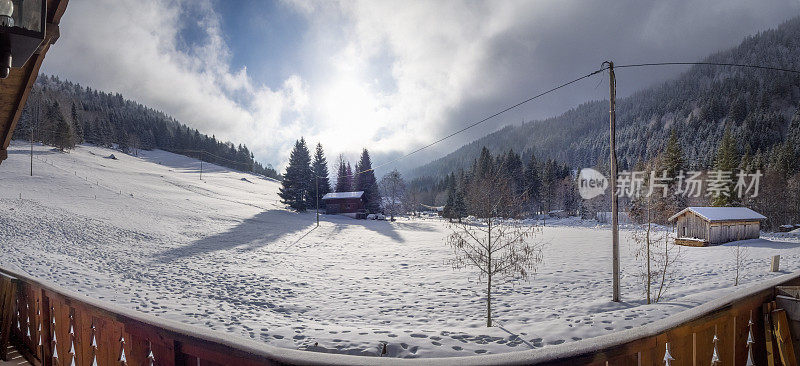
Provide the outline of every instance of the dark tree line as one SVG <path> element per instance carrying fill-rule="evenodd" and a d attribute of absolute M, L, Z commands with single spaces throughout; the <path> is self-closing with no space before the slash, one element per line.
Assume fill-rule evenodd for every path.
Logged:
<path fill-rule="evenodd" d="M 765 152 L 760 150 L 753 153 L 743 136 L 737 136 L 730 125 L 725 127 L 722 137 L 716 143 L 718 148 L 711 157 L 713 164 L 703 169 L 731 172 L 730 181 L 723 185 L 721 194 L 709 195 L 705 186 L 700 197 L 688 197 L 677 192 L 676 179 L 680 171 L 695 169 L 684 157 L 685 149 L 681 143 L 676 130 L 672 131 L 661 152 L 656 156 L 646 161 L 637 162 L 634 170 L 659 172 L 666 171 L 667 177 L 671 179 L 666 197 L 658 191 L 655 195 L 632 200 L 628 206 L 632 217 L 639 222 L 647 222 L 666 223 L 669 216 L 688 206 L 744 206 L 749 207 L 767 216 L 766 227 L 773 230 L 777 229 L 780 225 L 800 223 L 800 150 L 800 110 L 792 118 L 786 133 L 786 141 L 772 147 Z M 746 174 L 761 173 L 757 192 L 741 187 L 741 193 L 736 187 L 740 171 Z M 708 179 L 708 171 L 704 171 L 702 179 Z M 750 184 L 751 176 L 746 182 Z"/>
<path fill-rule="evenodd" d="M 698 165 L 686 159 L 686 149 L 681 142 L 681 133 L 672 128 L 665 140 L 661 142 L 658 154 L 652 158 L 637 160 L 630 168 L 623 165 L 621 169 L 657 174 L 668 182 L 665 194 L 660 187 L 653 187 L 653 194 L 648 197 L 650 176 L 645 177 L 640 197 L 620 197 L 621 210 L 630 212 L 632 218 L 639 222 L 667 223 L 667 217 L 688 206 L 747 206 L 767 216 L 766 227 L 775 230 L 779 225 L 800 223 L 800 122 L 800 111 L 797 111 L 785 132 L 785 141 L 765 151 L 751 151 L 743 136 L 734 134 L 731 124 L 725 127 L 719 140 L 713 142 L 717 148 L 710 157 L 710 165 Z M 498 177 L 519 199 L 520 208 L 530 215 L 555 210 L 563 210 L 569 213 L 579 213 L 588 218 L 593 218 L 596 212 L 610 210 L 609 191 L 604 195 L 585 201 L 578 195 L 573 169 L 552 159 L 540 160 L 531 152 L 525 160 L 513 150 L 494 156 L 484 147 L 470 167 L 449 174 L 439 181 L 417 178 L 411 182 L 409 191 L 419 197 L 422 203 L 432 205 L 444 205 L 443 215 L 453 221 L 475 214 L 468 203 L 475 178 Z M 699 196 L 683 194 L 678 184 L 678 174 L 686 174 L 691 170 L 702 171 L 701 181 L 705 182 Z M 740 194 L 736 187 L 739 172 L 750 174 L 761 172 L 757 193 L 753 190 Z M 730 180 L 724 185 L 722 194 L 714 195 L 708 191 L 709 174 L 714 171 L 730 172 Z M 608 164 L 599 164 L 594 167 L 608 176 Z"/>
<path fill-rule="evenodd" d="M 511 150 L 496 156 L 492 155 L 487 148 L 483 148 L 479 156 L 467 170 L 462 169 L 448 175 L 440 182 L 435 185 L 434 189 L 441 189 L 444 193 L 444 217 L 459 220 L 464 217 L 476 214 L 476 208 L 468 204 L 471 194 L 477 194 L 478 186 L 484 182 L 490 181 L 507 188 L 514 199 L 506 200 L 520 206 L 514 208 L 515 212 L 522 211 L 532 214 L 559 209 L 575 212 L 578 202 L 572 173 L 570 168 L 551 159 L 540 161 L 531 153 L 525 162 L 519 154 Z M 494 207 L 499 214 L 512 208 L 508 207 Z"/>
<path fill-rule="evenodd" d="M 196 158 L 233 169 L 279 178 L 277 172 L 269 165 L 265 166 L 255 160 L 251 151 L 244 145 L 221 141 L 190 128 L 164 113 L 123 98 L 120 93 L 110 94 L 67 81 L 63 81 L 54 76 L 40 75 L 31 92 L 14 134 L 15 139 L 30 139 L 63 149 L 69 149 L 84 142 L 106 147 L 115 147 L 127 153 L 135 153 L 139 150 L 159 149 Z"/>

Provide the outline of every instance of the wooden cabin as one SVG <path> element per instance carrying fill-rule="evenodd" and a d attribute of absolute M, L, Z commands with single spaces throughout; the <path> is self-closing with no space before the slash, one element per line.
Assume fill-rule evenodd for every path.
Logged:
<path fill-rule="evenodd" d="M 670 223 L 674 221 L 677 235 L 676 244 L 697 246 L 716 245 L 739 240 L 752 239 L 758 238 L 760 234 L 760 224 L 766 217 L 746 207 L 687 207 L 669 218 Z"/>
<path fill-rule="evenodd" d="M 356 191 L 354 192 L 334 192 L 325 194 L 322 199 L 326 213 L 331 214 L 345 214 L 349 216 L 353 216 L 365 209 L 363 197 L 364 193 L 363 191 Z"/>

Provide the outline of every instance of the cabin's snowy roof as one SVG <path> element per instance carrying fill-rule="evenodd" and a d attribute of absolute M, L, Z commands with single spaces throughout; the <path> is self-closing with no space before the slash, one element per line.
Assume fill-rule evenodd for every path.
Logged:
<path fill-rule="evenodd" d="M 726 221 L 749 220 L 761 220 L 766 219 L 766 217 L 746 207 L 687 207 L 669 218 L 669 221 L 672 221 L 687 211 L 691 211 L 709 221 Z"/>
<path fill-rule="evenodd" d="M 364 195 L 364 191 L 356 191 L 354 192 L 333 192 L 325 194 L 322 198 L 323 200 L 328 199 L 335 199 L 356 198 L 360 198 Z"/>

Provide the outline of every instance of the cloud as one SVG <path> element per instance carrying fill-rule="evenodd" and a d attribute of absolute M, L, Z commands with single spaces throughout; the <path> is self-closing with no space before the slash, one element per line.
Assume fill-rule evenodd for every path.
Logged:
<path fill-rule="evenodd" d="M 743 0 L 644 2 L 636 0 L 601 1 L 555 0 L 529 1 L 340 1 L 286 0 L 284 10 L 298 13 L 308 23 L 300 44 L 294 45 L 302 56 L 283 81 L 271 88 L 256 81 L 246 68 L 231 68 L 231 51 L 225 40 L 240 35 L 223 34 L 212 0 L 87 0 L 71 2 L 61 26 L 63 36 L 48 55 L 44 70 L 102 90 L 116 92 L 163 111 L 204 132 L 250 146 L 258 159 L 283 166 L 294 140 L 304 135 L 309 143 L 323 142 L 331 162 L 341 152 L 353 159 L 363 146 L 369 148 L 377 164 L 430 142 L 498 110 L 575 77 L 596 70 L 602 61 L 611 59 L 618 63 L 697 60 L 708 54 L 736 44 L 746 35 L 772 27 L 800 11 L 800 3 L 795 0 L 772 0 L 768 4 Z M 606 97 L 601 75 L 537 101 L 397 165 L 401 168 L 413 167 L 506 124 L 555 115 L 584 101 Z M 677 74 L 682 68 L 618 71 L 619 95 L 624 95 Z M 188 23 L 204 31 L 198 40 L 186 40 L 183 34 Z"/>
<path fill-rule="evenodd" d="M 768 2 L 679 0 L 666 2 L 557 0 L 543 1 L 377 1 L 373 0 L 330 2 L 299 0 L 289 2 L 310 21 L 309 53 L 322 75 L 309 75 L 310 94 L 317 107 L 309 111 L 321 139 L 340 150 L 350 146 L 369 145 L 382 161 L 424 145 L 551 87 L 598 69 L 605 59 L 625 63 L 652 61 L 698 60 L 711 53 L 737 44 L 747 35 L 776 26 L 800 11 L 800 3 L 795 0 L 777 0 Z M 602 74 L 536 101 L 396 165 L 401 168 L 413 167 L 508 124 L 556 115 L 585 101 L 606 98 L 607 88 Z M 674 76 L 686 68 L 673 68 L 654 70 L 625 70 L 618 73 L 618 94 L 622 96 Z M 340 129 L 347 125 L 347 134 Z"/>
<path fill-rule="evenodd" d="M 261 160 L 280 162 L 294 137 L 299 135 L 303 121 L 302 111 L 308 104 L 307 90 L 299 76 L 293 75 L 276 91 L 253 83 L 246 69 L 232 70 L 229 65 L 230 54 L 220 30 L 219 20 L 209 1 L 100 0 L 71 2 L 61 25 L 62 37 L 46 58 L 45 72 L 57 74 L 102 90 L 118 93 L 169 114 L 190 126 L 223 139 L 247 143 Z M 186 47 L 181 44 L 182 18 L 189 11 L 204 33 L 198 43 Z"/>

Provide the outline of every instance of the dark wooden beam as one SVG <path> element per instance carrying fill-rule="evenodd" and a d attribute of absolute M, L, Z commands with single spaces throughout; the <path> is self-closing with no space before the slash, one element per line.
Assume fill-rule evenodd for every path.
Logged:
<path fill-rule="evenodd" d="M 0 163 L 8 157 L 7 149 L 28 97 L 38 75 L 45 56 L 51 44 L 55 43 L 60 35 L 59 24 L 68 4 L 68 0 L 48 0 L 47 4 L 46 29 L 46 35 L 36 52 L 26 63 L 22 68 L 12 69 L 8 78 L 0 80 Z"/>

